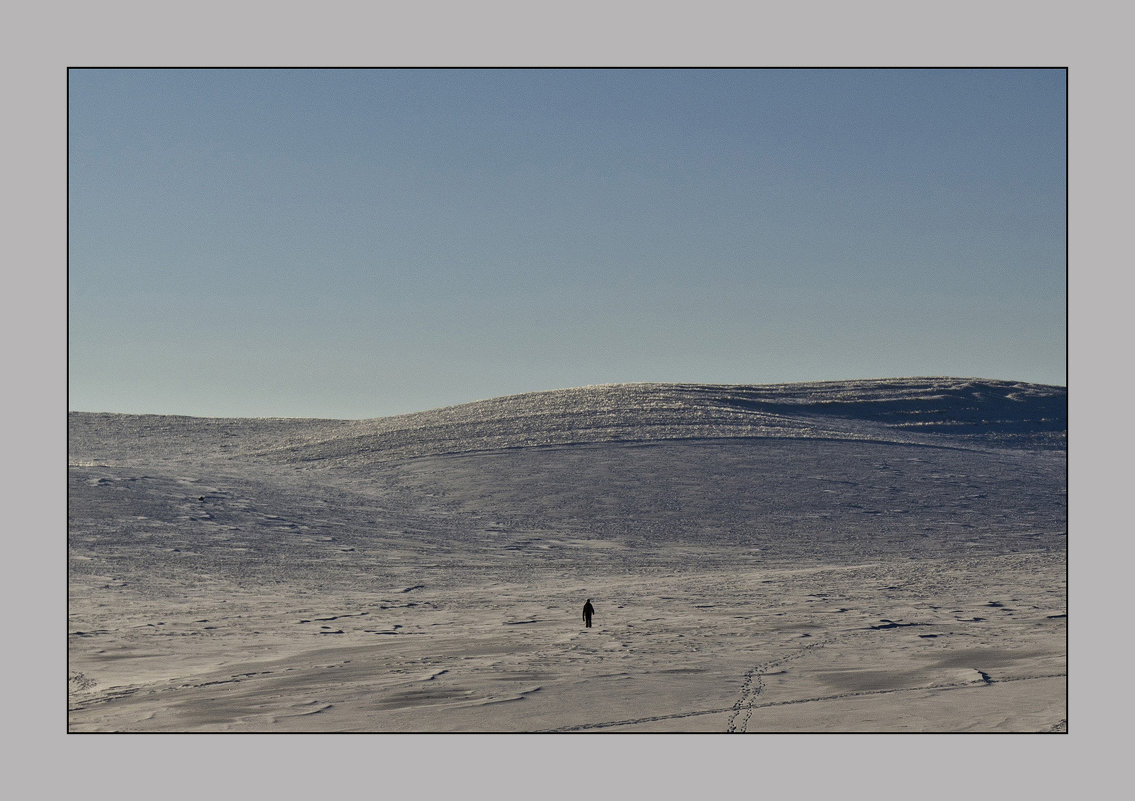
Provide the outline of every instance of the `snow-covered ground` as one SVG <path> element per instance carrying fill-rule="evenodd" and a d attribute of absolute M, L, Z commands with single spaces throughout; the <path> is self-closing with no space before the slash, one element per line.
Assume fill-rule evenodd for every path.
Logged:
<path fill-rule="evenodd" d="M 69 727 L 71 731 L 685 731 L 1066 731 L 1066 485 L 1067 396 L 1064 388 L 988 380 L 929 378 L 757 386 L 650 384 L 608 385 L 521 395 L 376 420 L 217 419 L 78 413 L 69 414 Z M 593 628 L 583 628 L 580 609 L 589 597 L 597 610 Z"/>

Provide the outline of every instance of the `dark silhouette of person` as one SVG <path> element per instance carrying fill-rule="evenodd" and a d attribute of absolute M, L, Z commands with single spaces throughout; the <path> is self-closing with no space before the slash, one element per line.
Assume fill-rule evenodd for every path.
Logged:
<path fill-rule="evenodd" d="M 582 615 L 586 627 L 592 627 L 592 617 L 594 613 L 594 609 L 591 602 L 588 598 L 583 608 Z"/>

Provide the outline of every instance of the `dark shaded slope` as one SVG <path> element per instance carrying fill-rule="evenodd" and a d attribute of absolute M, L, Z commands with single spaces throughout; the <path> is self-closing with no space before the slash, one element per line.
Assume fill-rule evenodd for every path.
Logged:
<path fill-rule="evenodd" d="M 1063 387 L 991 380 L 938 378 L 864 382 L 831 382 L 760 387 L 743 387 L 718 399 L 722 403 L 752 410 L 785 415 L 804 415 L 879 423 L 897 431 L 958 436 L 971 440 L 1017 447 L 1065 447 L 1067 426 L 1067 390 Z"/>

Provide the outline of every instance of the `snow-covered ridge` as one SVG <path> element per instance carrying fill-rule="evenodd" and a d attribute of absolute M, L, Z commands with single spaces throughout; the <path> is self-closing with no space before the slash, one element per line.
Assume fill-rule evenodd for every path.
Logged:
<path fill-rule="evenodd" d="M 1064 448 L 1067 428 L 1067 390 L 1062 387 L 995 380 L 948 378 L 907 378 L 762 385 L 612 384 L 513 395 L 399 416 L 353 421 L 281 419 L 224 419 L 79 413 L 69 414 L 69 457 L 72 462 L 128 459 L 133 447 L 168 449 L 170 458 L 187 451 L 267 459 L 274 462 L 348 464 L 537 446 L 723 438 L 808 438 L 1022 448 Z"/>

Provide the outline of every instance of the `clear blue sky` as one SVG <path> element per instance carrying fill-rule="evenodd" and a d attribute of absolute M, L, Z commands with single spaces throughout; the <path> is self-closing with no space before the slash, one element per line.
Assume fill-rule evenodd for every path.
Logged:
<path fill-rule="evenodd" d="M 69 74 L 69 407 L 74 410 L 229 416 L 376 417 L 527 391 L 627 381 L 744 383 L 934 374 L 1066 383 L 1066 82 L 1063 70 L 71 70 Z"/>

